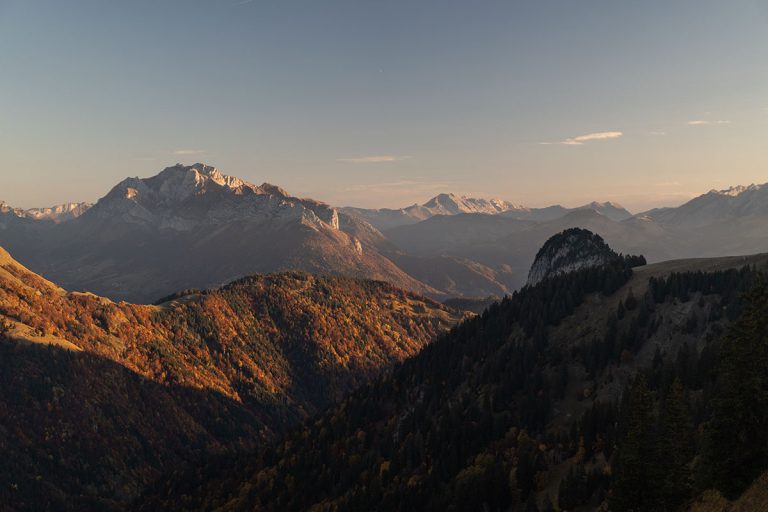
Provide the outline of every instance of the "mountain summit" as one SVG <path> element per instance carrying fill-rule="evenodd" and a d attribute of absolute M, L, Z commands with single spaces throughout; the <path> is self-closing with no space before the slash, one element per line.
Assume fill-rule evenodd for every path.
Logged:
<path fill-rule="evenodd" d="M 570 228 L 550 238 L 542 247 L 537 254 L 528 276 L 528 285 L 534 285 L 553 276 L 599 266 L 607 264 L 620 258 L 618 254 L 611 249 L 600 236 L 588 230 L 579 228 Z"/>
<path fill-rule="evenodd" d="M 327 227 L 338 229 L 338 215 L 335 209 L 323 203 L 290 197 L 284 190 L 267 183 L 258 186 L 236 177 L 226 175 L 213 166 L 199 163 L 191 166 L 176 165 L 165 169 L 157 175 L 149 178 L 127 178 L 117 185 L 91 209 L 87 218 L 105 220 L 119 219 L 124 222 L 155 228 L 188 231 L 202 225 L 216 225 L 237 221 L 266 221 L 273 222 L 299 221 L 318 230 Z"/>
<path fill-rule="evenodd" d="M 380 230 L 387 230 L 401 226 L 413 224 L 439 215 L 448 216 L 463 214 L 486 214 L 493 215 L 511 212 L 527 212 L 528 208 L 499 199 L 492 199 L 476 198 L 450 193 L 441 193 L 422 204 L 415 204 L 407 207 L 396 209 L 383 208 L 379 209 L 371 209 L 347 207 L 341 210 L 346 213 L 365 220 Z"/>
<path fill-rule="evenodd" d="M 405 209 L 406 210 L 414 213 L 419 212 L 428 213 L 429 216 L 440 215 L 454 215 L 462 213 L 478 213 L 495 214 L 513 210 L 523 209 L 523 207 L 500 199 L 492 199 L 474 198 L 465 196 L 461 196 L 451 193 L 443 193 L 434 197 L 422 205 L 415 205 Z"/>

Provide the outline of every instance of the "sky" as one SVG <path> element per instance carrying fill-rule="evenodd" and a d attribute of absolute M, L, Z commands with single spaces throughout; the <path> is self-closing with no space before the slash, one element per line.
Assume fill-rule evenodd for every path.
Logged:
<path fill-rule="evenodd" d="M 302 0 L 88 0 L 0 0 L 0 199 L 19 207 L 45 206 L 71 201 L 95 201 L 126 176 L 148 177 L 173 164 L 203 162 L 250 181 L 274 183 L 299 196 L 316 198 L 338 206 L 399 207 L 425 201 L 440 192 L 500 198 L 529 206 L 576 205 L 594 200 L 619 202 L 634 211 L 680 203 L 709 189 L 768 181 L 768 3 L 764 0 L 471 0 Z"/>

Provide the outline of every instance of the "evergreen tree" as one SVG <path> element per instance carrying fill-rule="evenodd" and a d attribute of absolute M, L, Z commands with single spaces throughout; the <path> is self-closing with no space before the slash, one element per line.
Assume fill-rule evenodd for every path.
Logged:
<path fill-rule="evenodd" d="M 659 421 L 658 462 L 661 475 L 661 486 L 660 491 L 665 510 L 673 511 L 678 509 L 690 495 L 690 473 L 688 465 L 692 455 L 692 448 L 691 439 L 692 431 L 691 422 L 685 401 L 683 387 L 679 379 L 675 379 L 668 394 L 662 403 Z"/>
<path fill-rule="evenodd" d="M 627 424 L 628 428 L 625 440 L 620 446 L 616 477 L 609 502 L 611 511 L 616 512 L 631 511 L 635 512 L 659 510 L 660 473 L 658 467 L 655 433 L 655 419 L 653 413 L 654 400 L 644 375 L 640 374 L 633 385 L 630 398 Z"/>
<path fill-rule="evenodd" d="M 731 327 L 722 348 L 721 370 L 717 394 L 713 402 L 713 415 L 708 425 L 704 457 L 702 468 L 706 484 L 712 484 L 727 497 L 737 497 L 768 465 L 768 282 L 762 276 L 745 298 L 743 311 L 739 318 Z"/>

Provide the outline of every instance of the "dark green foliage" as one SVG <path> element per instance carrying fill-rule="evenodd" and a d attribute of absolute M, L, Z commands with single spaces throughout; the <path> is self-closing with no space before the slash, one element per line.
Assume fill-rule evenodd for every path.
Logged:
<path fill-rule="evenodd" d="M 688 301 L 692 293 L 699 292 L 705 295 L 716 294 L 721 295 L 723 304 L 730 304 L 735 303 L 737 298 L 752 287 L 755 271 L 749 267 L 744 267 L 738 270 L 732 269 L 710 273 L 698 272 L 674 273 L 663 279 L 651 278 L 649 282 L 650 291 L 656 303 L 661 303 L 670 297 L 683 301 Z M 728 308 L 730 320 L 736 319 L 739 312 L 738 308 Z"/>
<path fill-rule="evenodd" d="M 609 502 L 611 511 L 619 512 L 624 511 L 676 511 L 689 499 L 691 492 L 689 464 L 693 455 L 691 441 L 693 432 L 685 403 L 682 386 L 676 381 L 665 398 L 659 401 L 655 399 L 655 394 L 648 386 L 645 376 L 641 373 L 632 388 L 627 407 L 627 416 L 625 420 L 626 435 L 620 444 L 615 476 Z"/>
<path fill-rule="evenodd" d="M 655 435 L 654 398 L 642 373 L 633 385 L 628 405 L 627 434 L 620 448 L 618 468 L 610 499 L 611 510 L 616 512 L 627 511 L 658 511 L 661 500 L 658 493 L 662 483 L 662 476 L 658 468 L 657 451 L 657 440 Z"/>
<path fill-rule="evenodd" d="M 707 427 L 706 446 L 703 467 L 704 475 L 728 497 L 735 497 L 751 483 L 755 477 L 768 467 L 768 283 L 761 278 L 747 296 L 742 314 L 729 331 L 722 349 L 722 359 L 716 397 L 713 402 L 713 416 Z"/>
<path fill-rule="evenodd" d="M 693 449 L 692 438 L 693 430 L 681 382 L 678 378 L 673 384 L 667 395 L 661 402 L 659 418 L 657 450 L 658 456 L 657 462 L 661 479 L 659 490 L 660 502 L 666 510 L 676 510 L 689 498 L 691 491 L 691 475 L 689 463 L 693 455 Z"/>
<path fill-rule="evenodd" d="M 646 265 L 647 263 L 646 258 L 642 255 L 624 255 L 624 259 L 627 265 L 631 268 L 633 268 Z"/>

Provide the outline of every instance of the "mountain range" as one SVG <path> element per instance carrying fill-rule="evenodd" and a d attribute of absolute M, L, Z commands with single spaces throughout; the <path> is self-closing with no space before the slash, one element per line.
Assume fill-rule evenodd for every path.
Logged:
<path fill-rule="evenodd" d="M 0 201 L 0 214 L 7 214 L 9 213 L 18 218 L 27 218 L 37 220 L 48 220 L 56 223 L 61 222 L 75 218 L 81 215 L 93 205 L 85 202 L 75 203 L 67 203 L 46 208 L 35 208 L 29 209 L 13 208 L 4 201 Z"/>
<path fill-rule="evenodd" d="M 118 300 L 148 303 L 182 288 L 215 286 L 252 273 L 295 269 L 325 275 L 346 275 L 382 280 L 437 299 L 503 296 L 523 286 L 537 251 L 548 238 L 568 228 L 586 228 L 598 234 L 619 252 L 644 254 L 650 262 L 689 257 L 748 254 L 768 250 L 768 187 L 756 185 L 709 192 L 675 208 L 658 209 L 634 215 L 614 202 L 593 202 L 577 208 L 552 207 L 530 208 L 498 199 L 487 200 L 443 193 L 422 204 L 399 209 L 337 208 L 317 200 L 295 197 L 276 185 L 255 185 L 204 164 L 185 166 L 177 164 L 150 178 L 126 178 L 95 204 L 74 203 L 55 208 L 26 210 L 0 205 L 0 241 L 25 265 L 70 290 L 89 291 Z"/>
<path fill-rule="evenodd" d="M 278 187 L 268 184 L 258 186 L 221 173 L 211 166 L 171 166 L 152 178 L 127 178 L 83 214 L 67 222 L 41 224 L 8 211 L 0 229 L 0 242 L 29 267 L 69 289 L 84 290 L 122 300 L 149 302 L 182 288 L 214 286 L 251 273 L 281 270 L 301 270 L 324 274 L 358 276 L 385 280 L 407 289 L 422 292 L 437 292 L 405 273 L 375 250 L 377 246 L 387 244 L 379 232 L 369 225 L 348 216 L 321 202 L 293 197 Z"/>
<path fill-rule="evenodd" d="M 368 209 L 348 207 L 341 209 L 351 215 L 363 218 L 382 231 L 406 225 L 414 224 L 436 216 L 443 216 L 465 214 L 480 214 L 495 215 L 522 220 L 540 221 L 551 220 L 577 210 L 594 210 L 615 220 L 623 220 L 633 215 L 619 204 L 608 202 L 603 203 L 595 202 L 576 208 L 567 208 L 557 205 L 541 208 L 531 208 L 499 199 L 486 199 L 461 196 L 451 193 L 441 193 L 423 204 L 416 204 L 402 209 Z"/>

